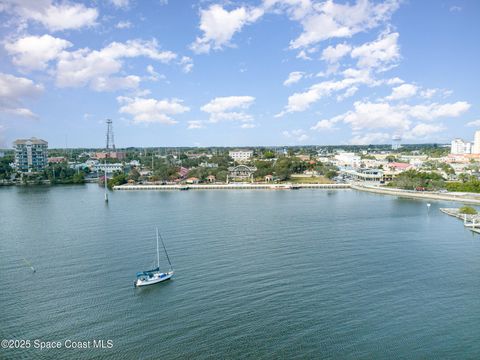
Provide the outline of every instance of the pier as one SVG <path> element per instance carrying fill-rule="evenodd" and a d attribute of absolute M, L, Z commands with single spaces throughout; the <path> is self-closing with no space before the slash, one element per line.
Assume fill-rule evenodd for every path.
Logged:
<path fill-rule="evenodd" d="M 448 215 L 459 219 L 463 221 L 465 227 L 472 231 L 472 232 L 479 233 L 480 235 L 480 215 L 476 214 L 475 215 L 469 214 L 462 214 L 460 213 L 458 208 L 440 208 L 440 211 Z"/>
<path fill-rule="evenodd" d="M 167 185 L 144 184 L 140 185 L 133 185 L 129 184 L 114 186 L 113 190 L 193 190 L 248 190 L 252 189 L 271 190 L 292 190 L 304 188 L 317 189 L 349 189 L 351 184 L 266 184 L 244 183 L 234 183 L 232 184 L 211 184 Z"/>

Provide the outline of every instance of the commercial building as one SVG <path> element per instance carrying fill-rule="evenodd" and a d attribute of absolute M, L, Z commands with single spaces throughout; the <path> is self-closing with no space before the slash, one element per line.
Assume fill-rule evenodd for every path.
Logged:
<path fill-rule="evenodd" d="M 253 155 L 253 151 L 251 150 L 231 150 L 230 152 L 229 150 L 229 155 L 234 161 L 241 162 L 248 161 Z"/>
<path fill-rule="evenodd" d="M 99 172 L 106 172 L 107 174 L 111 174 L 115 172 L 123 171 L 123 164 L 121 163 L 109 163 L 105 164 L 101 163 L 98 163 L 93 166 L 94 171 Z"/>
<path fill-rule="evenodd" d="M 95 158 L 100 160 L 101 159 L 109 158 L 113 159 L 122 160 L 126 158 L 126 152 L 112 151 L 110 152 L 99 152 L 95 153 Z"/>
<path fill-rule="evenodd" d="M 459 138 L 457 138 L 451 141 L 451 154 L 457 155 L 470 154 L 472 151 L 472 147 L 470 142 L 466 142 Z"/>
<path fill-rule="evenodd" d="M 15 152 L 15 166 L 16 170 L 23 173 L 27 173 L 43 171 L 47 165 L 48 151 L 48 142 L 43 140 L 32 137 L 29 139 L 19 139 L 14 141 L 13 145 Z"/>

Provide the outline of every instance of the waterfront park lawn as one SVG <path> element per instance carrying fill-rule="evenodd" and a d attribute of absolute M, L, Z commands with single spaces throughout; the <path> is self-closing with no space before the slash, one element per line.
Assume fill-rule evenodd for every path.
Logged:
<path fill-rule="evenodd" d="M 301 176 L 303 175 L 298 176 L 292 175 L 289 181 L 287 181 L 296 184 L 332 184 L 335 183 L 331 180 L 323 176 Z"/>

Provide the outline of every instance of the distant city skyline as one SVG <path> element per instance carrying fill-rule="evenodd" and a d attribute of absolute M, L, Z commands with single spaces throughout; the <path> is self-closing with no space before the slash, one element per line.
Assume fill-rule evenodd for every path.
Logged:
<path fill-rule="evenodd" d="M 109 0 L 74 2 L 47 0 L 2 0 L 0 4 L 0 19 L 4 25 L 0 30 L 0 148 L 11 148 L 15 139 L 36 137 L 47 140 L 50 148 L 77 147 L 102 148 L 105 144 L 106 118 L 113 119 L 116 147 L 237 146 L 391 144 L 400 136 L 403 143 L 449 143 L 455 138 L 470 140 L 480 125 L 479 97 L 480 47 L 478 42 L 480 3 L 476 1 L 367 1 L 260 0 L 246 2 Z"/>

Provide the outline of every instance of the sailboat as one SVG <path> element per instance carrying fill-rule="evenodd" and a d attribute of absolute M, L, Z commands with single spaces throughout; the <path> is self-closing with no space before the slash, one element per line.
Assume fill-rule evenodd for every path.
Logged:
<path fill-rule="evenodd" d="M 165 246 L 163 240 L 159 234 L 158 228 L 156 228 L 156 234 L 157 256 L 157 267 L 151 270 L 136 273 L 136 279 L 133 286 L 138 287 L 156 284 L 170 279 L 174 273 L 172 265 Z M 160 237 L 170 268 L 169 271 L 165 272 L 160 271 L 159 248 L 159 237 Z"/>

